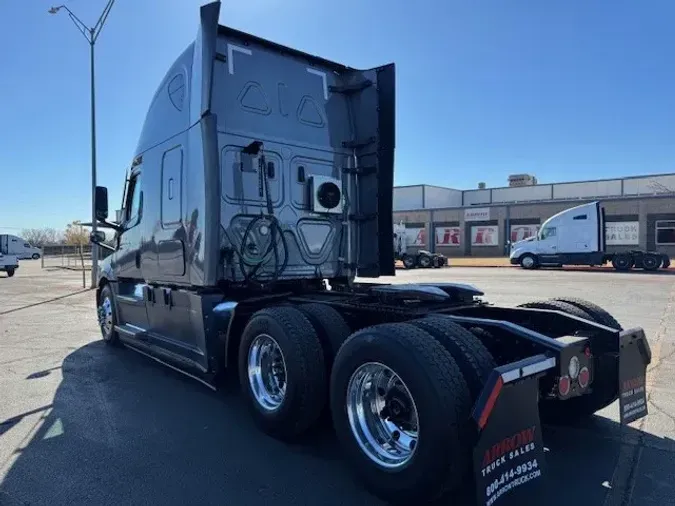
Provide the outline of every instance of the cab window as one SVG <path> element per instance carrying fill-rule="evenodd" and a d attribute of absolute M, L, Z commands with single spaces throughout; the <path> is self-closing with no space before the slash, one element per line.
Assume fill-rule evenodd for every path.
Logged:
<path fill-rule="evenodd" d="M 141 193 L 141 177 L 139 172 L 131 177 L 128 188 L 127 199 L 126 197 L 125 222 L 127 227 L 133 227 L 137 222 L 141 213 L 141 201 L 140 197 Z"/>
<path fill-rule="evenodd" d="M 554 227 L 549 226 L 541 229 L 539 239 L 542 240 L 556 235 L 556 227 Z"/>

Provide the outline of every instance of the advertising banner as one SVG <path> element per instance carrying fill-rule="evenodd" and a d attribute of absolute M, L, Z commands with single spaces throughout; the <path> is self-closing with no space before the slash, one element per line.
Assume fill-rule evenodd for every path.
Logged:
<path fill-rule="evenodd" d="M 436 245 L 439 246 L 455 246 L 457 247 L 461 245 L 461 227 L 435 227 Z"/>
<path fill-rule="evenodd" d="M 606 245 L 639 245 L 639 222 L 637 221 L 631 222 L 606 222 L 605 231 Z"/>
<path fill-rule="evenodd" d="M 510 230 L 510 242 L 514 243 L 515 242 L 523 240 L 530 237 L 536 236 L 539 230 L 540 226 L 539 224 L 521 224 L 517 225 L 511 225 Z"/>
<path fill-rule="evenodd" d="M 465 209 L 465 213 L 464 217 L 465 221 L 485 221 L 490 220 L 490 208 L 488 207 L 486 208 L 469 208 Z"/>
<path fill-rule="evenodd" d="M 471 227 L 471 246 L 498 246 L 499 240 L 499 227 L 496 225 L 490 225 L 488 226 L 475 226 Z"/>

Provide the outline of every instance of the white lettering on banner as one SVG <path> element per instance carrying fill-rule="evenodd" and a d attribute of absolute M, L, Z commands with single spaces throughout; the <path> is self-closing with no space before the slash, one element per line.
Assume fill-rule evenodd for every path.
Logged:
<path fill-rule="evenodd" d="M 499 240 L 498 242 L 499 237 L 498 226 L 494 225 L 495 226 L 475 226 L 471 227 L 471 246 L 498 246 Z"/>
<path fill-rule="evenodd" d="M 536 236 L 540 228 L 540 224 L 523 224 L 519 225 L 512 225 L 510 232 L 510 239 L 511 243 L 523 240 L 530 237 Z"/>
<path fill-rule="evenodd" d="M 435 230 L 436 241 L 436 245 L 441 246 L 460 246 L 461 242 L 461 227 L 436 227 Z"/>
<path fill-rule="evenodd" d="M 465 209 L 465 213 L 464 217 L 465 221 L 485 221 L 490 219 L 490 207 L 486 208 L 469 208 Z"/>
<path fill-rule="evenodd" d="M 410 228 L 406 227 L 406 245 L 415 247 L 424 246 L 426 245 L 426 228 Z"/>
<path fill-rule="evenodd" d="M 606 222 L 605 227 L 605 240 L 607 245 L 639 245 L 639 221 L 634 221 L 632 222 Z"/>

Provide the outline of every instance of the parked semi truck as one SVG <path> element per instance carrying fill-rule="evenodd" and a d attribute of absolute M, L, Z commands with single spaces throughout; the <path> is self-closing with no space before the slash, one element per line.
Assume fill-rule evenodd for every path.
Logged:
<path fill-rule="evenodd" d="M 0 234 L 0 247 L 9 254 L 16 256 L 19 260 L 26 259 L 39 259 L 41 255 L 41 249 L 33 246 L 25 240 L 18 236 L 6 234 Z"/>
<path fill-rule="evenodd" d="M 10 254 L 8 246 L 7 235 L 0 235 L 0 272 L 5 272 L 7 275 L 7 277 L 13 277 L 16 271 L 19 267 L 19 260 L 16 255 Z"/>
<path fill-rule="evenodd" d="M 606 250 L 605 212 L 600 202 L 593 202 L 565 210 L 551 217 L 543 223 L 537 235 L 511 245 L 510 260 L 511 264 L 520 266 L 525 269 L 535 269 L 542 266 L 587 265 L 592 266 L 603 265 L 610 262 L 617 271 L 628 271 L 635 267 L 650 271 L 670 267 L 670 259 L 668 255 L 656 252 L 632 250 L 611 253 Z"/>
<path fill-rule="evenodd" d="M 447 257 L 439 253 L 435 253 L 425 250 L 410 251 L 408 247 L 409 239 L 404 223 L 394 224 L 393 234 L 394 244 L 394 257 L 395 261 L 400 261 L 406 269 L 410 269 L 418 267 L 423 268 L 437 268 L 447 266 L 448 262 Z"/>
<path fill-rule="evenodd" d="M 375 278 L 395 275 L 392 238 L 395 102 L 395 66 L 391 64 L 361 71 L 218 24 L 220 2 L 203 5 L 196 39 L 180 54 L 159 85 L 147 113 L 125 187 L 121 220 L 109 222 L 107 189 L 96 188 L 95 207 L 99 223 L 115 230 L 115 246 L 105 246 L 101 230 L 90 239 L 114 251 L 102 262 L 95 299 L 103 340 L 110 345 L 122 344 L 217 389 L 225 371 L 234 368 L 253 421 L 265 432 L 286 441 L 301 437 L 329 412 L 345 458 L 368 489 L 392 503 L 419 504 L 474 482 L 478 504 L 530 503 L 543 483 L 545 461 L 539 416 L 562 422 L 586 417 L 620 398 L 622 423 L 646 416 L 645 373 L 652 356 L 642 328 L 624 329 L 607 311 L 581 299 L 557 298 L 511 307 L 491 306 L 476 287 L 458 283 L 384 284 Z"/>

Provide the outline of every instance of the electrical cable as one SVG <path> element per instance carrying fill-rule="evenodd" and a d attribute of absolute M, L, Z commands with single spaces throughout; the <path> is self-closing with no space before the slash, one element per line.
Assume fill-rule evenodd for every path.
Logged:
<path fill-rule="evenodd" d="M 267 263 L 268 258 L 273 252 L 274 258 L 274 267 L 271 281 L 276 281 L 284 271 L 288 264 L 288 245 L 280 223 L 274 214 L 274 209 L 270 193 L 266 162 L 264 153 L 262 149 L 262 143 L 259 143 L 260 154 L 258 166 L 259 186 L 259 192 L 261 199 L 264 193 L 267 214 L 261 209 L 260 215 L 253 218 L 248 224 L 243 235 L 238 253 L 240 258 L 239 267 L 245 282 L 255 281 L 260 283 L 263 281 L 258 273 L 262 266 Z M 256 224 L 265 221 L 269 222 L 270 241 L 265 251 L 257 262 L 252 263 L 246 261 L 246 250 L 249 244 L 249 238 Z M 283 250 L 283 262 L 279 262 L 279 241 Z M 247 273 L 246 267 L 251 268 Z"/>

